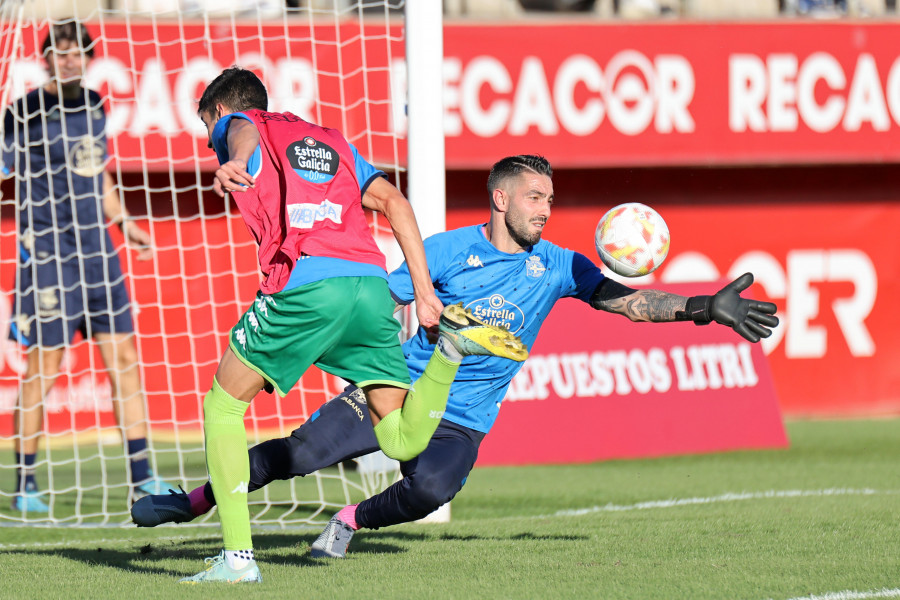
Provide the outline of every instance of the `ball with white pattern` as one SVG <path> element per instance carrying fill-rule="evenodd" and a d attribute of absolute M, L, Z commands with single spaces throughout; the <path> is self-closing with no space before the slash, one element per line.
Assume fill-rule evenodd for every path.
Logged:
<path fill-rule="evenodd" d="M 659 267 L 667 256 L 670 244 L 669 230 L 665 222 L 655 209 L 640 203 L 624 203 L 609 210 L 600 220 L 595 231 L 595 244 L 599 257 L 606 266 L 615 273 L 627 277 L 637 277 L 649 274 Z"/>

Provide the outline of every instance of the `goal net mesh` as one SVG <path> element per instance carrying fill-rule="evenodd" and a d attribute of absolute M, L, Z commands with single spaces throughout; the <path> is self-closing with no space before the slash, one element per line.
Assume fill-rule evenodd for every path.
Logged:
<path fill-rule="evenodd" d="M 76 16 L 94 39 L 94 54 L 84 78 L 85 87 L 99 92 L 106 113 L 107 169 L 116 184 L 115 191 L 137 225 L 152 235 L 154 253 L 144 261 L 116 227 L 110 226 L 131 299 L 152 469 L 159 479 L 191 489 L 206 481 L 200 406 L 227 345 L 229 330 L 253 299 L 259 283 L 256 248 L 233 203 L 212 193 L 212 174 L 217 164 L 195 106 L 204 86 L 223 69 L 233 65 L 254 69 L 267 85 L 271 111 L 289 111 L 311 121 L 341 130 L 367 160 L 384 170 L 399 188 L 405 156 L 403 3 L 399 1 L 310 0 L 295 7 L 234 0 L 72 0 L 70 11 L 60 10 L 54 2 L 3 0 L 0 4 L 0 83 L 3 110 L 27 92 L 47 84 L 48 70 L 40 47 L 53 24 Z M 129 523 L 129 462 L 122 428 L 114 414 L 118 401 L 97 345 L 78 334 L 66 345 L 59 376 L 43 400 L 43 419 L 34 469 L 47 514 L 11 509 L 19 463 L 15 457 L 16 407 L 27 364 L 24 346 L 7 338 L 13 316 L 20 254 L 17 215 L 28 206 L 22 180 L 36 175 L 17 162 L 3 183 L 0 210 L 0 492 L 0 525 L 58 525 L 97 526 Z M 274 483 L 249 495 L 254 524 L 278 526 L 325 523 L 335 509 L 381 490 L 396 477 L 396 464 L 376 454 L 290 481 Z M 289 434 L 344 385 L 313 367 L 284 399 L 262 392 L 252 403 L 246 418 L 249 445 Z M 392 267 L 401 262 L 389 228 L 373 214 L 370 224 Z M 42 111 L 31 114 L 28 126 L 45 127 L 53 115 Z M 78 160 L 75 138 L 61 140 L 70 150 L 68 169 Z M 4 131 L 5 152 L 17 152 L 15 136 Z M 212 512 L 194 523 L 218 523 Z"/>

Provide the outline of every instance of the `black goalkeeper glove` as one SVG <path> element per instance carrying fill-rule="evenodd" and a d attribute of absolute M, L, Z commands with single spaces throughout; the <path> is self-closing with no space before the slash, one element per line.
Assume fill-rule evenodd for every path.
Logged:
<path fill-rule="evenodd" d="M 742 298 L 739 293 L 748 288 L 754 281 L 753 275 L 748 272 L 739 277 L 712 296 L 695 296 L 688 299 L 686 309 L 689 318 L 699 325 L 705 325 L 713 321 L 730 327 L 747 340 L 754 343 L 771 335 L 771 329 L 779 324 L 779 320 L 775 315 L 777 308 L 775 304 Z"/>

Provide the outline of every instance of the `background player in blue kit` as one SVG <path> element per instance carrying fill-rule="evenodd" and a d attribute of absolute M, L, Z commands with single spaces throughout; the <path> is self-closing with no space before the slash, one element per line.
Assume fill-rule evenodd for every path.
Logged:
<path fill-rule="evenodd" d="M 17 473 L 12 508 L 24 512 L 49 512 L 38 488 L 34 468 L 43 416 L 43 399 L 57 378 L 65 350 L 77 331 L 96 342 L 110 378 L 116 418 L 127 444 L 133 498 L 164 492 L 172 487 L 156 478 L 149 469 L 144 398 L 141 386 L 130 304 L 119 260 L 107 228 L 107 220 L 120 226 L 127 241 L 138 249 L 139 260 L 152 257 L 150 234 L 129 220 L 106 167 L 108 161 L 103 100 L 97 93 L 81 86 L 83 74 L 94 53 L 92 39 L 84 26 L 74 20 L 52 25 L 42 45 L 50 77 L 47 84 L 26 94 L 7 110 L 3 121 L 2 174 L 18 181 L 19 272 L 10 337 L 27 347 L 27 364 L 14 417 Z"/>
<path fill-rule="evenodd" d="M 778 322 L 775 304 L 741 298 L 739 293 L 752 283 L 752 274 L 745 274 L 714 295 L 687 298 L 659 290 L 635 290 L 605 277 L 586 256 L 541 239 L 554 199 L 551 167 L 543 157 L 525 155 L 506 157 L 494 165 L 488 179 L 491 207 L 489 222 L 438 234 L 425 240 L 425 250 L 436 293 L 444 305 L 460 303 L 484 321 L 498 318 L 531 349 L 541 325 L 555 303 L 563 297 L 575 297 L 600 310 L 620 314 L 634 321 L 665 322 L 692 320 L 699 325 L 714 321 L 728 326 L 753 343 L 769 335 Z M 422 518 L 453 498 L 462 487 L 477 458 L 479 444 L 492 427 L 511 380 L 522 364 L 490 357 L 466 356 L 456 375 L 442 420 L 425 451 L 400 466 L 404 478 L 371 498 L 338 511 L 312 546 L 312 556 L 343 557 L 357 528 L 378 528 Z M 251 492 L 274 480 L 302 475 L 379 449 L 365 417 L 364 396 L 351 386 L 323 406 L 287 438 L 271 440 L 251 449 Z M 185 522 L 209 510 L 215 501 L 208 483 L 189 493 L 145 497 L 131 508 L 136 524 L 151 527 L 164 522 Z M 420 329 L 403 347 L 412 378 L 419 376 L 434 348 L 426 331 Z M 390 274 L 390 290 L 399 304 L 412 301 L 411 283 L 405 265 Z"/>

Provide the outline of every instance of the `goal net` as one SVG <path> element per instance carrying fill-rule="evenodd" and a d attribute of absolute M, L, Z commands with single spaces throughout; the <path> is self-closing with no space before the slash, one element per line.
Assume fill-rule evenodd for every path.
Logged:
<path fill-rule="evenodd" d="M 132 217 L 127 226 L 139 225 L 152 236 L 154 253 L 144 261 L 118 228 L 110 226 L 132 304 L 141 383 L 145 399 L 151 469 L 161 480 L 190 489 L 206 481 L 200 406 L 227 344 L 229 330 L 254 297 L 259 282 L 255 247 L 234 205 L 211 192 L 212 176 L 216 163 L 195 105 L 205 84 L 233 63 L 256 71 L 268 86 L 271 111 L 289 111 L 314 122 L 340 129 L 367 160 L 384 170 L 402 190 L 406 152 L 404 6 L 400 1 L 309 0 L 295 6 L 233 0 L 73 0 L 69 11 L 59 9 L 54 2 L 4 0 L 0 5 L 0 83 L 4 107 L 47 82 L 48 72 L 40 47 L 54 23 L 76 16 L 94 39 L 94 54 L 84 78 L 85 87 L 99 92 L 106 113 L 107 169 L 116 184 L 115 192 Z M 0 505 L 0 525 L 113 525 L 129 522 L 130 467 L 122 428 L 115 416 L 116 396 L 98 347 L 78 334 L 65 349 L 58 379 L 44 398 L 37 458 L 33 468 L 47 513 L 11 509 L 21 457 L 15 458 L 16 406 L 26 375 L 26 354 L 21 344 L 8 340 L 21 259 L 16 216 L 29 205 L 26 164 L 16 164 L 3 184 L 0 211 Z M 335 509 L 379 491 L 396 477 L 396 463 L 374 455 L 287 482 L 277 482 L 250 495 L 252 520 L 258 526 L 325 523 Z M 289 434 L 344 385 L 313 367 L 284 399 L 262 392 L 251 405 L 246 420 L 249 444 Z M 372 226 L 392 268 L 401 261 L 388 227 L 372 215 Z M 61 143 L 68 149 L 67 168 L 78 168 L 78 140 L 63 128 Z M 25 126 L 48 129 L 48 120 L 61 118 L 50 111 L 34 111 Z M 5 131 L 6 152 L 16 153 L 16 136 Z"/>

